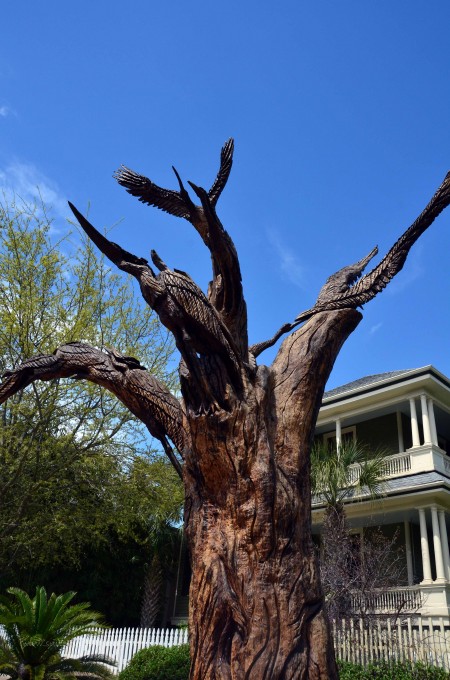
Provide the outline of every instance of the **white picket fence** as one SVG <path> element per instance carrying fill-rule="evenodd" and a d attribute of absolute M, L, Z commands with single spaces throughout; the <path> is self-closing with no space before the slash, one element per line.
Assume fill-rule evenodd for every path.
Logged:
<path fill-rule="evenodd" d="M 404 622 L 391 623 L 389 619 L 385 621 L 372 622 L 370 626 L 364 627 L 361 621 L 343 620 L 333 624 L 333 636 L 336 656 L 339 660 L 351 662 L 365 666 L 370 663 L 381 661 L 409 661 L 416 662 L 420 661 L 430 665 L 440 666 L 450 672 L 450 621 L 448 617 L 418 617 L 414 619 L 408 619 Z"/>
<path fill-rule="evenodd" d="M 88 655 L 99 655 L 108 657 L 116 663 L 116 672 L 123 670 L 136 653 L 141 649 L 156 645 L 161 645 L 165 647 L 170 647 L 188 642 L 188 629 L 123 628 L 125 629 L 114 629 L 100 630 L 98 634 L 81 636 L 71 641 L 63 650 L 63 656 L 67 658 L 78 658 Z"/>
<path fill-rule="evenodd" d="M 421 661 L 450 670 L 450 620 L 446 618 L 435 618 L 419 617 L 402 623 L 392 624 L 389 620 L 385 622 L 379 621 L 368 627 L 350 620 L 343 620 L 333 626 L 333 634 L 337 659 L 365 665 L 379 661 Z M 63 652 L 64 656 L 77 658 L 90 654 L 104 655 L 115 661 L 118 673 L 126 666 L 138 650 L 155 645 L 162 645 L 168 647 L 188 642 L 188 631 L 184 629 L 158 629 L 128 628 L 126 629 L 112 629 L 100 631 L 98 635 L 84 636 L 77 638 L 67 645 Z"/>

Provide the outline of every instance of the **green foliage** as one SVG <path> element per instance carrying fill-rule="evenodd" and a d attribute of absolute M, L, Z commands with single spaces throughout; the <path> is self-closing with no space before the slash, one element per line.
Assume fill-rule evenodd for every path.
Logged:
<path fill-rule="evenodd" d="M 369 664 L 366 668 L 350 662 L 338 662 L 340 680 L 449 680 L 450 674 L 442 668 L 426 665 L 422 663 L 397 662 L 389 663 L 381 662 L 377 664 Z"/>
<path fill-rule="evenodd" d="M 9 595 L 0 597 L 0 623 L 3 627 L 4 636 L 0 641 L 0 673 L 15 679 L 28 680 L 61 680 L 65 678 L 108 679 L 112 677 L 111 672 L 105 664 L 109 663 L 104 657 L 90 656 L 79 659 L 62 658 L 61 653 L 64 646 L 73 639 L 83 634 L 94 634 L 99 627 L 103 627 L 100 614 L 91 610 L 88 603 L 70 605 L 75 593 L 71 592 L 58 596 L 52 594 L 49 599 L 44 588 L 38 587 L 34 598 L 30 598 L 24 591 L 16 588 L 8 588 Z"/>
<path fill-rule="evenodd" d="M 311 472 L 312 494 L 321 495 L 329 507 L 339 508 L 345 499 L 364 489 L 372 498 L 381 495 L 385 464 L 388 452 L 381 449 L 372 451 L 362 443 L 355 441 L 343 442 L 337 450 L 331 450 L 326 444 L 319 444 L 313 447 L 311 454 Z M 359 467 L 359 476 L 355 484 L 352 479 L 352 475 L 355 471 L 354 465 Z"/>
<path fill-rule="evenodd" d="M 38 582 L 57 592 L 75 589 L 81 599 L 90 601 L 94 608 L 103 611 L 109 623 L 115 627 L 139 625 L 142 590 L 146 569 L 156 550 L 160 553 L 165 576 L 175 571 L 173 561 L 178 555 L 179 530 L 170 524 L 179 520 L 183 496 L 178 477 L 170 463 L 159 457 L 147 460 L 138 458 L 130 469 L 124 471 L 113 457 L 105 457 L 107 466 L 102 465 L 103 456 L 99 453 L 92 461 L 89 481 L 85 478 L 86 471 L 82 469 L 82 459 L 76 467 L 75 486 L 71 486 L 72 472 L 66 470 L 60 479 L 67 499 L 79 499 L 74 508 L 75 517 L 66 517 L 68 526 L 64 529 L 64 493 L 57 497 L 54 508 L 60 507 L 62 530 L 59 538 L 53 537 L 52 544 L 62 558 L 57 563 L 51 554 L 46 564 L 44 554 L 37 565 L 31 561 L 20 569 L 16 568 L 0 575 L 0 589 L 13 585 L 29 590 Z M 62 563 L 65 550 L 72 556 L 74 546 L 65 546 L 63 539 L 78 527 L 81 535 L 77 538 L 81 553 L 76 561 L 69 558 Z M 168 540 L 161 545 L 155 533 L 159 525 Z M 42 532 L 52 529 L 43 525 Z M 99 466 L 93 465 L 97 459 Z"/>
<path fill-rule="evenodd" d="M 160 646 L 155 646 L 142 650 L 135 655 L 128 666 L 119 674 L 119 680 L 187 680 L 189 675 L 190 660 L 188 644 L 167 648 Z"/>
<path fill-rule="evenodd" d="M 52 589 L 71 590 L 82 581 L 81 569 L 87 562 L 94 571 L 114 568 L 119 575 L 118 564 L 142 582 L 144 564 L 152 559 L 154 524 L 179 522 L 183 497 L 182 486 L 170 464 L 149 449 L 148 432 L 116 398 L 98 386 L 80 380 L 61 380 L 35 383 L 0 406 L 0 588 L 14 585 L 29 589 L 40 582 Z M 112 271 L 87 240 L 69 235 L 58 241 L 44 206 L 0 205 L 0 373 L 34 355 L 52 353 L 58 345 L 79 339 L 98 347 L 111 346 L 128 355 L 136 356 L 152 373 L 176 389 L 175 376 L 166 369 L 174 347 L 167 334 L 131 283 Z M 110 583 L 92 596 L 97 606 L 119 589 L 119 583 Z M 99 584 L 103 577 L 91 572 L 91 581 Z M 139 575 L 132 567 L 132 561 L 142 564 Z"/>

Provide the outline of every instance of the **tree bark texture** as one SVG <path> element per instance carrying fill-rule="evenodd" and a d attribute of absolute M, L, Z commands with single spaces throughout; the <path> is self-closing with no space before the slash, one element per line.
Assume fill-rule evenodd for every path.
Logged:
<path fill-rule="evenodd" d="M 173 335 L 181 355 L 180 380 L 183 399 L 179 401 L 134 358 L 122 356 L 119 352 L 77 343 L 61 346 L 50 356 L 33 357 L 6 374 L 0 388 L 0 403 L 33 381 L 65 377 L 92 380 L 114 393 L 157 437 L 185 483 L 185 530 L 192 563 L 189 624 L 192 662 L 189 680 L 321 680 L 337 678 L 337 671 L 311 535 L 310 448 L 324 388 L 340 348 L 362 318 L 356 308 L 376 296 L 403 266 L 412 244 L 450 202 L 450 173 L 425 209 L 374 270 L 359 278 L 376 251 L 335 273 L 325 283 L 314 306 L 284 325 L 271 339 L 248 347 L 246 308 L 237 253 L 234 244 L 217 217 L 215 207 L 231 170 L 233 143 L 230 139 L 222 149 L 220 170 L 209 192 L 189 182 L 201 205 L 194 204 L 175 170 L 179 191 L 164 189 L 124 166 L 115 175 L 119 183 L 140 200 L 191 222 L 210 251 L 213 277 L 206 296 L 185 271 L 170 270 L 154 250 L 151 257 L 158 274 L 144 258 L 138 257 L 105 238 L 70 204 L 77 220 L 90 238 L 114 264 L 137 278 L 144 298 Z M 291 332 L 282 344 L 271 367 L 257 366 L 256 358 L 286 332 Z"/>
<path fill-rule="evenodd" d="M 192 438 L 192 451 L 185 463 L 186 508 L 185 517 L 187 537 L 192 559 L 190 627 L 195 678 L 216 679 L 270 679 L 335 678 L 337 674 L 327 620 L 324 614 L 316 557 L 311 540 L 309 454 L 314 427 L 325 384 L 342 343 L 358 324 L 361 315 L 353 310 L 320 314 L 285 340 L 272 367 L 259 366 L 254 380 L 247 382 L 244 398 L 230 413 L 198 416 L 187 412 Z"/>

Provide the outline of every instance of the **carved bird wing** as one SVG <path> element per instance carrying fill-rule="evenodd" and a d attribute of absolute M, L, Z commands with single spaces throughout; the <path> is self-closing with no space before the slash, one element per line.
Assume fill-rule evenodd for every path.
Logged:
<path fill-rule="evenodd" d="M 109 240 L 98 231 L 77 209 L 71 202 L 68 202 L 69 206 L 80 225 L 87 235 L 97 246 L 101 252 L 120 268 L 124 269 L 124 265 L 128 264 L 146 266 L 149 268 L 149 264 L 147 260 L 136 256 L 130 253 L 117 244 Z M 128 271 L 127 267 L 124 271 Z"/>
<path fill-rule="evenodd" d="M 157 380 L 147 372 L 133 370 L 128 376 L 127 387 L 139 400 L 147 405 L 145 416 L 145 421 L 151 433 L 159 439 L 165 434 L 173 441 L 182 456 L 188 448 L 188 436 L 183 424 L 183 412 L 179 401 Z"/>
<path fill-rule="evenodd" d="M 145 204 L 153 206 L 173 215 L 192 221 L 198 207 L 193 204 L 184 188 L 177 171 L 173 168 L 180 185 L 180 191 L 165 189 L 157 185 L 148 178 L 122 165 L 113 175 L 117 182 L 122 186 L 132 195 Z M 221 153 L 220 169 L 212 186 L 208 193 L 211 203 L 215 205 L 228 179 L 232 165 L 234 141 L 230 138 L 222 148 Z"/>
<path fill-rule="evenodd" d="M 403 267 L 411 247 L 432 223 L 435 219 L 450 203 L 450 171 L 429 203 L 419 216 L 397 241 L 378 265 L 370 272 L 361 278 L 358 282 L 334 301 L 340 305 L 336 308 L 360 306 L 369 301 L 385 288 L 392 279 Z"/>
<path fill-rule="evenodd" d="M 221 155 L 220 168 L 216 178 L 208 194 L 210 201 L 214 207 L 228 180 L 232 167 L 234 147 L 234 139 L 230 137 L 224 145 L 221 151 Z"/>
<path fill-rule="evenodd" d="M 163 281 L 168 293 L 178 304 L 186 314 L 205 329 L 224 345 L 229 345 L 229 335 L 228 331 L 222 324 L 216 311 L 204 294 L 201 290 L 188 274 L 179 270 L 173 270 L 167 269 L 162 272 L 158 278 Z"/>
<path fill-rule="evenodd" d="M 190 220 L 190 212 L 186 202 L 178 191 L 161 188 L 146 177 L 135 172 L 127 167 L 122 165 L 113 175 L 117 182 L 126 189 L 128 193 L 138 198 L 138 200 L 148 205 L 153 206 L 173 215 Z"/>
<path fill-rule="evenodd" d="M 25 360 L 22 364 L 15 369 L 11 369 L 4 372 L 0 386 L 0 404 L 4 403 L 9 397 L 28 386 L 38 377 L 49 374 L 53 376 L 53 371 L 57 372 L 59 366 L 55 355 L 42 355 Z"/>
<path fill-rule="evenodd" d="M 313 307 L 297 316 L 294 322 L 295 325 L 310 318 L 313 314 L 323 311 L 334 310 L 346 308 L 356 308 L 368 302 L 384 289 L 387 285 L 402 268 L 412 246 L 437 217 L 450 203 L 450 172 L 449 172 L 429 203 L 411 226 L 407 229 L 377 266 L 344 292 L 328 300 L 321 301 Z"/>

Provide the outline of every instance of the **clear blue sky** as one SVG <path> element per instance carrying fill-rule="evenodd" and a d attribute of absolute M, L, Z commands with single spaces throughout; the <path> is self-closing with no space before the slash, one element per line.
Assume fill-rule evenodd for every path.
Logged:
<path fill-rule="evenodd" d="M 54 206 L 57 225 L 64 230 L 65 199 L 73 201 L 83 212 L 91 202 L 90 218 L 100 228 L 124 219 L 114 230 L 112 238 L 142 257 L 153 247 L 170 266 L 188 271 L 204 288 L 209 278 L 209 256 L 190 224 L 138 203 L 113 181 L 111 174 L 122 162 L 164 186 L 177 188 L 170 166 L 174 164 L 184 178 L 209 187 L 217 169 L 221 144 L 231 135 L 236 139 L 235 161 L 230 181 L 218 205 L 218 213 L 239 249 L 249 312 L 251 341 L 261 341 L 312 303 L 329 273 L 362 257 L 377 243 L 381 256 L 416 217 L 450 168 L 450 2 L 403 0 L 284 1 L 170 2 L 98 0 L 67 3 L 48 0 L 43 3 L 8 2 L 2 7 L 2 38 L 0 44 L 0 183 L 29 199 L 37 185 Z M 363 321 L 343 349 L 329 383 L 331 387 L 367 374 L 430 364 L 449 375 L 450 208 L 417 243 L 397 281 L 365 308 Z"/>

